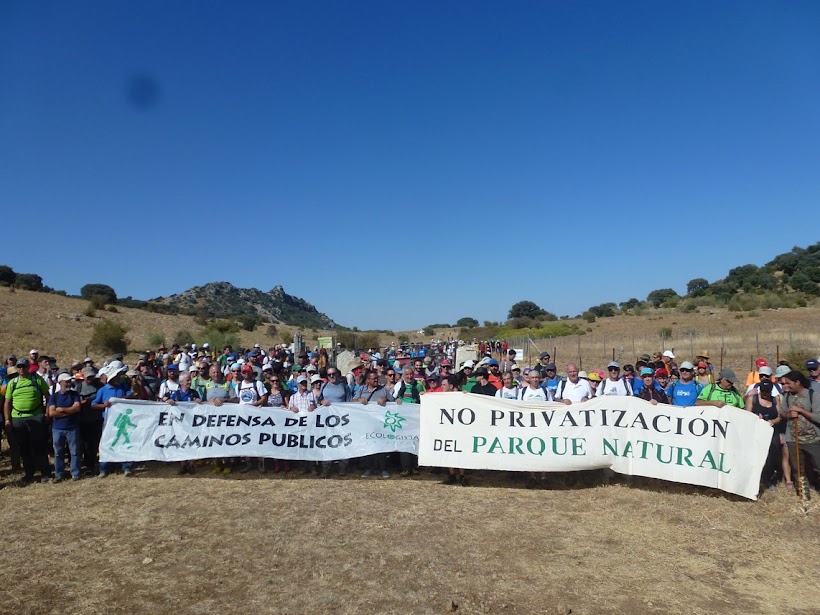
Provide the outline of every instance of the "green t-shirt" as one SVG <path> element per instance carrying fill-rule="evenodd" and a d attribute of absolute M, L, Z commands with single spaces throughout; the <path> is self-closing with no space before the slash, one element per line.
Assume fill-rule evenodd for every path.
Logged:
<path fill-rule="evenodd" d="M 732 389 L 726 390 L 715 384 L 705 386 L 698 396 L 698 400 L 709 401 L 723 401 L 724 403 L 741 409 L 745 408 L 744 400 L 736 390 Z"/>
<path fill-rule="evenodd" d="M 12 405 L 11 418 L 17 418 L 27 417 L 44 413 L 43 396 L 48 396 L 48 385 L 42 377 L 36 375 L 32 378 L 23 378 L 17 377 L 8 383 L 6 391 L 6 399 L 10 399 Z"/>
<path fill-rule="evenodd" d="M 467 392 L 471 392 L 473 388 L 477 381 L 477 377 L 471 376 L 466 381 L 463 387 L 462 388 L 463 391 Z"/>
<path fill-rule="evenodd" d="M 398 391 L 404 389 L 404 393 L 400 397 L 402 403 L 419 403 L 412 393 L 414 387 L 419 396 L 420 396 L 422 392 L 426 392 L 426 389 L 423 383 L 419 381 L 414 381 L 414 383 L 408 386 L 403 380 L 399 387 Z"/>

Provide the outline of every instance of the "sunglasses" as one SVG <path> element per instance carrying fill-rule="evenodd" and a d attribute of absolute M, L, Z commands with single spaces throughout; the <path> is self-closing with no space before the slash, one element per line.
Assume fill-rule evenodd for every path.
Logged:
<path fill-rule="evenodd" d="M 609 368 L 609 371 L 612 372 L 617 372 L 621 370 L 618 368 Z"/>

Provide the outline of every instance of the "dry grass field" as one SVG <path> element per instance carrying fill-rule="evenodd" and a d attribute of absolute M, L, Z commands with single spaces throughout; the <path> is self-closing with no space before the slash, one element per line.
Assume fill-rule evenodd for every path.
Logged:
<path fill-rule="evenodd" d="M 820 589 L 816 583 L 820 505 L 812 503 L 806 515 L 795 495 L 780 489 L 754 502 L 704 489 L 656 482 L 639 486 L 617 485 L 530 491 L 504 473 L 474 472 L 471 487 L 440 485 L 438 476 L 425 473 L 413 479 L 372 480 L 250 474 L 215 477 L 203 468 L 193 477 L 176 477 L 174 467 L 152 464 L 131 480 L 121 476 L 0 490 L 0 508 L 3 512 L 6 574 L 0 592 L 0 612 L 20 614 L 197 614 L 304 613 L 487 614 L 709 613 L 818 614 Z"/>

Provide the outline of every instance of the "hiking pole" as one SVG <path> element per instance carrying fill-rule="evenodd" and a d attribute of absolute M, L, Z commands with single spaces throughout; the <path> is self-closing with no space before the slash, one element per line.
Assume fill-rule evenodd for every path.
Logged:
<path fill-rule="evenodd" d="M 795 443 L 795 456 L 796 458 L 795 463 L 797 490 L 801 500 L 805 501 L 804 498 L 804 492 L 801 473 L 800 462 L 799 437 L 798 428 L 798 418 L 795 416 L 793 428 Z"/>

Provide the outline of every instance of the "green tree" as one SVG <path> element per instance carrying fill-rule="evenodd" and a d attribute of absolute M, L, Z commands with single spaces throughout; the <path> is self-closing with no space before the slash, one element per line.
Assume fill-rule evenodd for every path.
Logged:
<path fill-rule="evenodd" d="M 14 284 L 17 276 L 13 269 L 7 266 L 3 265 L 0 268 L 0 282 L 4 285 L 9 285 Z"/>
<path fill-rule="evenodd" d="M 39 291 L 43 291 L 43 285 L 41 276 L 34 274 L 20 273 L 22 274 L 17 274 L 15 284 L 19 288 L 24 290 Z"/>
<path fill-rule="evenodd" d="M 479 326 L 479 321 L 471 317 L 463 317 L 456 322 L 456 327 L 467 328 L 473 328 Z"/>
<path fill-rule="evenodd" d="M 706 279 L 702 278 L 696 278 L 691 280 L 687 284 L 687 293 L 693 297 L 699 297 L 704 295 L 706 291 L 709 287 L 709 283 Z"/>
<path fill-rule="evenodd" d="M 109 303 L 113 304 L 117 302 L 117 295 L 113 288 L 104 284 L 85 284 L 80 290 L 81 297 L 89 300 L 94 296 L 99 296 L 104 297 L 105 303 Z"/>
<path fill-rule="evenodd" d="M 126 336 L 127 332 L 127 328 L 113 321 L 104 320 L 94 326 L 90 342 L 90 346 L 103 352 L 110 353 L 126 353 L 128 342 Z"/>
<path fill-rule="evenodd" d="M 515 303 L 510 309 L 508 315 L 508 319 L 522 318 L 535 318 L 544 314 L 546 312 L 534 302 L 525 300 Z"/>
<path fill-rule="evenodd" d="M 670 288 L 652 290 L 647 297 L 647 301 L 657 308 L 661 306 L 666 301 L 670 299 L 679 297 L 676 291 Z"/>

